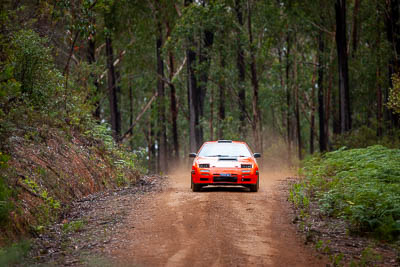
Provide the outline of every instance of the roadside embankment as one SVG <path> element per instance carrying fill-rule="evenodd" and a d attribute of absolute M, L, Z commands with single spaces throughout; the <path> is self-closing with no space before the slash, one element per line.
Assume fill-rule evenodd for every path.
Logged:
<path fill-rule="evenodd" d="M 0 199 L 0 229 L 1 233 L 0 244 L 4 245 L 20 239 L 41 233 L 47 225 L 59 217 L 69 206 L 72 201 L 86 196 L 90 194 L 123 185 L 134 183 L 139 176 L 139 172 L 136 167 L 135 155 L 127 152 L 114 144 L 110 136 L 105 134 L 107 126 L 95 125 L 91 130 L 84 133 L 79 129 L 54 127 L 47 125 L 35 126 L 16 129 L 5 141 L 2 145 L 0 158 L 1 162 Z"/>

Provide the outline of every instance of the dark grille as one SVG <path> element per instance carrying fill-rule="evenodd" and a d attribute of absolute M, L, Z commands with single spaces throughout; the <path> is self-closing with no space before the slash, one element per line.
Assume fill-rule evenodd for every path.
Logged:
<path fill-rule="evenodd" d="M 237 177 L 226 176 L 220 177 L 222 176 L 214 176 L 213 179 L 214 182 L 230 182 L 234 183 L 237 182 Z"/>
<path fill-rule="evenodd" d="M 241 164 L 241 168 L 252 168 L 252 165 L 250 164 Z"/>
<path fill-rule="evenodd" d="M 199 164 L 199 168 L 210 168 L 210 164 Z"/>

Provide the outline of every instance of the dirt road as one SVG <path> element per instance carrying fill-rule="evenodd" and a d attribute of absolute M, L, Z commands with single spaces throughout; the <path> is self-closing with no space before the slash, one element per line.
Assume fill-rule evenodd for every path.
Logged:
<path fill-rule="evenodd" d="M 231 187 L 218 187 L 205 188 L 202 192 L 196 193 L 191 192 L 188 172 L 181 172 L 177 174 L 170 174 L 169 188 L 161 193 L 150 195 L 135 207 L 129 215 L 125 230 L 113 238 L 120 241 L 120 246 L 111 249 L 111 254 L 121 265 L 138 266 L 325 266 L 324 262 L 315 255 L 312 249 L 304 246 L 303 242 L 296 234 L 289 215 L 286 201 L 279 181 L 287 177 L 288 173 L 265 173 L 261 174 L 260 192 L 251 194 L 247 189 Z"/>

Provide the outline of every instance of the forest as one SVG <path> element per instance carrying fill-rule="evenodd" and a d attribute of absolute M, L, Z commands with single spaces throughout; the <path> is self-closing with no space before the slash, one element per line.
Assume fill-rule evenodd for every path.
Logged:
<path fill-rule="evenodd" d="M 189 152 L 196 151 L 205 140 L 224 139 L 247 140 L 255 151 L 277 153 L 276 144 L 286 148 L 285 157 L 290 161 L 294 158 L 302 159 L 306 155 L 335 149 L 342 146 L 359 147 L 380 143 L 393 147 L 398 145 L 399 78 L 400 54 L 399 1 L 356 0 L 352 1 L 240 1 L 161 1 L 66 0 L 62 1 L 3 1 L 1 34 L 2 80 L 2 116 L 9 117 L 9 109 L 20 99 L 50 101 L 58 111 L 64 110 L 66 119 L 79 123 L 88 118 L 108 124 L 115 142 L 126 144 L 149 161 L 148 168 L 155 172 L 167 172 L 168 162 L 183 158 Z M 25 73 L 28 68 L 50 68 L 54 68 L 53 77 L 45 77 L 43 72 Z M 36 57 L 35 53 L 44 53 L 49 58 L 44 62 L 27 61 L 26 57 Z M 38 90 L 34 83 L 44 83 L 43 79 L 56 82 L 58 89 L 48 83 Z M 47 47 L 42 52 L 39 46 Z"/>
<path fill-rule="evenodd" d="M 36 218 L 36 225 L 45 225 L 64 202 L 107 188 L 112 184 L 120 185 L 134 181 L 141 174 L 167 174 L 181 163 L 188 163 L 188 153 L 196 152 L 205 141 L 226 139 L 246 141 L 254 152 L 263 153 L 262 167 L 303 166 L 302 173 L 309 178 L 291 189 L 291 201 L 302 210 L 309 209 L 309 198 L 319 198 L 323 212 L 337 217 L 344 216 L 358 231 L 371 232 L 388 240 L 396 240 L 400 232 L 399 168 L 398 162 L 400 143 L 400 0 L 113 0 L 2 0 L 0 15 L 0 224 L 5 226 L 17 207 L 25 208 L 17 200 L 23 191 L 44 202 L 43 218 Z M 60 190 L 48 195 L 67 175 L 80 176 L 66 166 L 61 171 L 53 170 L 50 162 L 63 162 L 62 156 L 75 158 L 80 155 L 89 162 L 93 177 L 102 176 L 102 180 L 88 181 L 79 191 L 69 190 L 70 182 L 64 182 Z M 378 191 L 361 198 L 362 185 L 354 180 L 364 175 Z M 13 228 L 12 233 L 24 232 L 31 221 L 22 218 Z M 386 203 L 379 216 L 374 203 L 365 201 L 376 193 L 374 200 Z M 36 153 L 34 144 L 45 143 L 42 151 Z M 358 209 L 353 203 L 360 203 L 372 209 Z M 58 183 L 47 180 L 49 173 L 58 179 Z M 0 238 L 0 245 L 13 236 L 8 233 L 6 239 Z M 75 151 L 71 155 L 67 147 Z M 366 169 L 374 175 L 365 174 Z"/>

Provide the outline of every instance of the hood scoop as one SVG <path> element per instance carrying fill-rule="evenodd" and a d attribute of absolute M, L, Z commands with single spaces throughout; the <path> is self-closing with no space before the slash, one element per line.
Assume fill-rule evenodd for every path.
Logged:
<path fill-rule="evenodd" d="M 237 158 L 233 157 L 221 157 L 217 160 L 222 161 L 237 161 Z"/>

